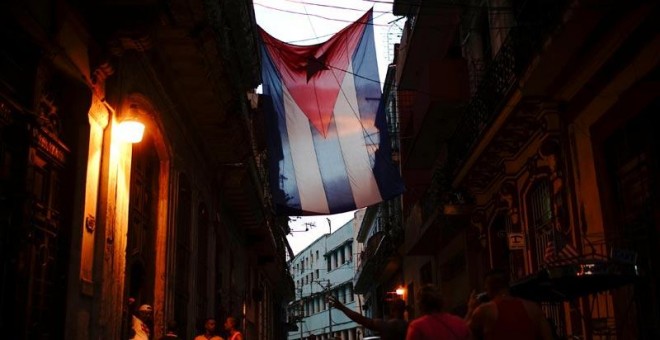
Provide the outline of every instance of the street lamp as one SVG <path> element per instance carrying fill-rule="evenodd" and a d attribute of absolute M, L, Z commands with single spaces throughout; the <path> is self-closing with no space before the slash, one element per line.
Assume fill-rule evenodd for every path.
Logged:
<path fill-rule="evenodd" d="M 395 291 L 396 295 L 401 296 L 399 297 L 403 297 L 405 293 L 405 289 L 402 287 L 398 287 Z"/>
<path fill-rule="evenodd" d="M 145 124 L 134 118 L 129 118 L 122 121 L 118 124 L 117 130 L 119 138 L 124 141 L 128 143 L 138 143 L 142 140 L 145 128 Z"/>
<path fill-rule="evenodd" d="M 117 136 L 123 141 L 130 143 L 138 143 L 142 140 L 145 128 L 144 120 L 146 115 L 145 111 L 141 110 L 137 103 L 131 103 L 124 109 L 123 109 L 119 117 L 119 122 L 117 126 Z"/>

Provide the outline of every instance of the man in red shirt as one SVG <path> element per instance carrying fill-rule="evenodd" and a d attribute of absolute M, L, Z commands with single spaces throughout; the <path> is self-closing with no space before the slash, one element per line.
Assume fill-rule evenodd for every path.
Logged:
<path fill-rule="evenodd" d="M 445 312 L 443 312 L 443 299 L 439 289 L 432 285 L 428 285 L 421 288 L 418 293 L 420 308 L 424 315 L 416 319 L 409 324 L 406 340 L 467 340 L 472 338 L 470 331 L 463 319 Z"/>
<path fill-rule="evenodd" d="M 475 292 L 472 293 L 468 302 L 468 310 L 465 320 L 475 336 L 488 340 L 506 339 L 511 340 L 533 340 L 537 339 L 552 340 L 550 328 L 542 310 L 536 303 L 519 298 L 510 295 L 507 275 L 503 271 L 494 270 L 486 275 L 485 282 L 486 292 L 491 301 L 479 303 Z"/>

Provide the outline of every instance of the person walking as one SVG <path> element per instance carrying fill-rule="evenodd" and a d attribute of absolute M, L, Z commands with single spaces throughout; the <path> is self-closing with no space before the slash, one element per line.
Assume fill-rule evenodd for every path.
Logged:
<path fill-rule="evenodd" d="M 468 309 L 465 319 L 473 334 L 485 340 L 497 340 L 501 339 L 518 340 L 532 340 L 537 339 L 552 340 L 552 332 L 541 308 L 534 302 L 511 296 L 509 290 L 508 276 L 502 270 L 494 270 L 486 274 L 485 281 L 486 294 L 490 300 L 481 304 L 474 290 L 471 294 L 468 303 Z"/>
<path fill-rule="evenodd" d="M 238 323 L 237 319 L 233 317 L 227 317 L 227 318 L 224 325 L 225 330 L 228 332 L 228 340 L 244 340 L 243 336 L 239 330 L 237 329 Z"/>
<path fill-rule="evenodd" d="M 444 301 L 439 289 L 432 285 L 426 285 L 419 290 L 418 294 L 419 298 L 418 302 L 423 315 L 410 323 L 405 340 L 467 340 L 472 339 L 471 332 L 463 319 L 443 311 Z"/>
<path fill-rule="evenodd" d="M 218 335 L 216 329 L 217 323 L 215 319 L 216 318 L 208 318 L 205 320 L 204 327 L 204 333 L 201 334 L 195 337 L 194 340 L 224 340 L 223 338 Z"/>
<path fill-rule="evenodd" d="M 332 295 L 327 297 L 327 300 L 330 305 L 344 313 L 348 318 L 361 325 L 380 334 L 382 340 L 401 340 L 405 339 L 406 331 L 408 324 L 404 319 L 405 307 L 405 303 L 402 299 L 396 298 L 386 300 L 389 308 L 389 318 L 386 320 L 376 318 L 376 319 L 367 318 L 359 313 L 352 310 L 340 302 Z"/>

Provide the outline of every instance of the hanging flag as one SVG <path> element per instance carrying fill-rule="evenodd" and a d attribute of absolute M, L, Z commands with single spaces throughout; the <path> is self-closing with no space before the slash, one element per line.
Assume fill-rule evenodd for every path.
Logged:
<path fill-rule="evenodd" d="M 544 261 L 547 266 L 558 266 L 576 263 L 579 261 L 580 254 L 575 247 L 568 242 L 568 241 L 560 232 L 553 230 L 551 237 L 546 246 L 544 254 Z"/>
<path fill-rule="evenodd" d="M 292 45 L 277 40 L 261 29 L 262 88 L 265 99 L 264 109 L 267 115 L 270 181 L 274 202 L 279 214 L 296 215 L 334 214 L 372 205 L 400 194 L 404 188 L 397 169 L 392 162 L 385 112 L 379 106 L 381 95 L 375 49 L 371 10 L 356 22 L 345 28 L 324 43 L 307 46 Z"/>

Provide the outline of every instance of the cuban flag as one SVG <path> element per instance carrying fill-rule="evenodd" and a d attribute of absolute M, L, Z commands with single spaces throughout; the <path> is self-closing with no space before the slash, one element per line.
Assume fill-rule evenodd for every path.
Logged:
<path fill-rule="evenodd" d="M 372 205 L 402 193 L 403 186 L 397 167 L 393 164 L 384 109 L 379 109 L 381 94 L 375 49 L 371 10 L 358 20 L 321 44 L 306 46 L 293 45 L 277 40 L 261 29 L 261 56 L 264 103 L 267 119 L 270 181 L 274 202 L 278 213 L 291 216 L 341 213 Z"/>

